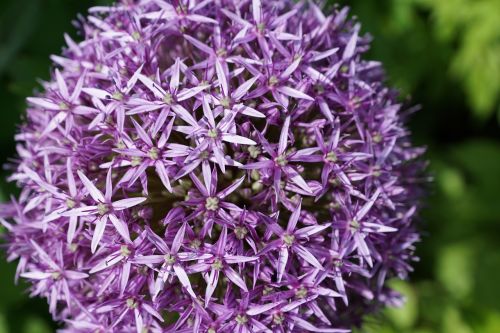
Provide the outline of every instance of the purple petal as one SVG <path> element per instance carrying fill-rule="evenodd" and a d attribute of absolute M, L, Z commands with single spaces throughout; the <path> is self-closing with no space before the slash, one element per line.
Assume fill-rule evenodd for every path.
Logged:
<path fill-rule="evenodd" d="M 142 82 L 157 98 L 162 99 L 163 99 L 166 94 L 165 90 L 162 89 L 160 85 L 156 83 L 147 77 L 141 74 L 138 75 L 138 80 Z"/>
<path fill-rule="evenodd" d="M 287 147 L 288 137 L 289 133 L 290 121 L 291 121 L 290 116 L 287 116 L 283 125 L 280 135 L 278 152 L 278 156 L 284 153 Z"/>
<path fill-rule="evenodd" d="M 153 145 L 153 144 L 150 137 L 140 124 L 139 124 L 133 119 L 132 118 L 132 122 L 139 136 L 148 146 L 152 147 Z"/>
<path fill-rule="evenodd" d="M 322 265 L 320 263 L 313 254 L 306 249 L 306 248 L 301 245 L 294 245 L 293 249 L 300 257 L 313 266 L 319 269 L 323 269 Z"/>
<path fill-rule="evenodd" d="M 237 264 L 255 261 L 259 259 L 258 257 L 252 256 L 231 255 L 225 255 L 223 260 L 229 264 Z"/>
<path fill-rule="evenodd" d="M 112 214 L 109 214 L 109 218 L 117 231 L 122 237 L 126 242 L 131 242 L 130 237 L 130 235 L 127 224 L 123 219 L 119 219 L 116 215 Z"/>
<path fill-rule="evenodd" d="M 284 274 L 286 265 L 287 265 L 289 254 L 288 250 L 286 247 L 282 247 L 279 252 L 278 260 L 277 265 L 277 282 L 280 283 Z"/>
<path fill-rule="evenodd" d="M 112 203 L 113 208 L 116 210 L 123 210 L 140 204 L 147 200 L 147 198 L 145 197 L 133 197 L 135 198 L 130 198 L 118 200 Z"/>
<path fill-rule="evenodd" d="M 227 278 L 236 285 L 242 290 L 246 292 L 248 292 L 248 290 L 244 281 L 242 277 L 235 271 L 231 268 L 230 267 L 226 267 L 224 270 L 224 272 Z"/>
<path fill-rule="evenodd" d="M 215 62 L 215 66 L 218 80 L 222 91 L 224 95 L 224 96 L 228 96 L 229 92 L 229 89 L 226 75 L 219 58 L 216 58 Z"/>
<path fill-rule="evenodd" d="M 358 250 L 361 255 L 367 262 L 370 267 L 374 265 L 372 261 L 370 252 L 365 240 L 365 236 L 363 235 L 359 232 L 355 232 L 354 235 L 354 239 Z"/>
<path fill-rule="evenodd" d="M 233 92 L 232 97 L 232 98 L 236 100 L 240 100 L 249 90 L 258 79 L 258 77 L 254 77 L 244 82 L 243 84 L 239 85 L 237 89 Z"/>
<path fill-rule="evenodd" d="M 78 170 L 77 173 L 80 179 L 87 190 L 91 196 L 94 200 L 94 201 L 104 203 L 105 201 L 104 195 L 98 190 L 95 186 L 85 175 L 82 171 Z"/>
<path fill-rule="evenodd" d="M 192 126 L 193 126 L 196 128 L 198 126 L 197 122 L 193 117 L 186 109 L 181 106 L 176 104 L 172 106 L 172 109 L 179 117 Z"/>
<path fill-rule="evenodd" d="M 82 91 L 91 96 L 95 97 L 99 99 L 109 99 L 111 98 L 111 94 L 108 92 L 104 90 L 96 88 L 82 88 Z"/>
<path fill-rule="evenodd" d="M 212 269 L 209 274 L 205 295 L 205 307 L 207 307 L 209 303 L 217 285 L 219 277 L 219 270 L 213 269 Z"/>
<path fill-rule="evenodd" d="M 161 161 L 157 161 L 155 164 L 155 168 L 158 175 L 163 184 L 167 190 L 171 193 L 173 192 L 169 179 L 167 171 L 163 162 Z"/>
<path fill-rule="evenodd" d="M 24 272 L 26 273 L 21 273 L 20 276 L 24 278 L 36 280 L 42 280 L 46 279 L 51 278 L 52 274 L 51 272 Z"/>
<path fill-rule="evenodd" d="M 210 55 L 212 55 L 215 53 L 214 50 L 205 44 L 194 38 L 188 35 L 184 35 L 185 40 L 186 39 L 196 47 L 202 51 Z"/>
<path fill-rule="evenodd" d="M 103 216 L 97 220 L 96 224 L 91 243 L 91 249 L 92 253 L 95 253 L 96 249 L 102 238 L 104 234 L 105 229 L 107 222 L 107 216 Z"/>
<path fill-rule="evenodd" d="M 76 271 L 69 270 L 65 270 L 64 272 L 64 276 L 69 279 L 72 280 L 78 280 L 87 278 L 89 275 L 85 273 Z"/>
<path fill-rule="evenodd" d="M 245 176 L 244 176 L 240 178 L 232 184 L 220 192 L 219 192 L 217 196 L 222 199 L 226 197 L 237 189 L 243 182 L 245 178 Z"/>
<path fill-rule="evenodd" d="M 70 96 L 69 95 L 68 88 L 65 81 L 63 77 L 58 69 L 56 69 L 55 72 L 57 85 L 62 97 L 66 100 L 69 100 Z"/>
<path fill-rule="evenodd" d="M 359 221 L 366 215 L 373 205 L 378 198 L 381 192 L 380 188 L 378 188 L 372 196 L 358 212 L 355 217 L 354 219 L 358 220 Z"/>
<path fill-rule="evenodd" d="M 349 40 L 345 48 L 342 58 L 344 60 L 350 59 L 354 54 L 357 43 L 358 37 L 358 33 L 359 32 L 355 31 Z"/>
<path fill-rule="evenodd" d="M 280 302 L 269 303 L 265 304 L 257 305 L 249 308 L 246 312 L 246 314 L 250 316 L 254 316 L 259 315 L 268 311 L 276 307 L 281 304 L 282 304 L 281 300 Z"/>
<path fill-rule="evenodd" d="M 38 98 L 30 97 L 26 99 L 28 100 L 27 101 L 32 104 L 40 107 L 47 110 L 60 110 L 60 106 L 54 103 L 53 103 L 47 99 L 42 98 Z"/>
<path fill-rule="evenodd" d="M 201 92 L 211 86 L 207 85 L 201 85 L 196 87 L 188 88 L 184 89 L 179 92 L 177 96 L 177 100 L 180 102 L 191 98 L 197 95 Z"/>
<path fill-rule="evenodd" d="M 293 212 L 288 222 L 287 229 L 287 233 L 291 233 L 294 231 L 298 221 L 300 215 L 302 202 L 302 199 L 300 199 L 299 203 Z"/>
<path fill-rule="evenodd" d="M 287 96 L 299 99 L 303 99 L 311 101 L 314 101 L 314 98 L 296 89 L 290 87 L 284 86 L 280 87 L 278 87 L 277 90 Z"/>
<path fill-rule="evenodd" d="M 253 145 L 257 144 L 256 143 L 256 142 L 252 140 L 245 137 L 233 134 L 228 133 L 224 133 L 223 135 L 222 133 L 222 140 L 228 142 L 236 144 Z"/>
<path fill-rule="evenodd" d="M 260 23 L 262 20 L 262 5 L 260 0 L 252 0 L 252 11 L 253 17 L 256 23 Z"/>

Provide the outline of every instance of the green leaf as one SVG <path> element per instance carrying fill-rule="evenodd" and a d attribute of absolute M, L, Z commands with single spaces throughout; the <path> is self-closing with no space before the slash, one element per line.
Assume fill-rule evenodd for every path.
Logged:
<path fill-rule="evenodd" d="M 473 333 L 473 332 L 469 325 L 465 322 L 460 313 L 458 309 L 454 307 L 450 307 L 445 310 L 443 320 L 442 329 L 442 333 Z"/>
<path fill-rule="evenodd" d="M 31 1 L 11 1 L 7 9 L 2 12 L 2 20 L 0 20 L 0 35 L 7 35 L 5 43 L 0 44 L 0 77 L 18 52 L 36 28 L 36 22 L 39 17 L 38 12 L 39 14 L 40 0 L 33 0 Z"/>
<path fill-rule="evenodd" d="M 26 286 L 24 283 L 18 285 L 14 285 L 14 278 L 16 267 L 16 263 L 7 263 L 4 258 L 3 254 L 0 261 L 0 284 L 1 288 L 0 307 L 0 311 L 3 311 L 9 309 L 9 307 L 26 298 L 25 292 Z"/>
<path fill-rule="evenodd" d="M 3 312 L 0 312 L 0 333 L 9 333 L 7 322 L 5 316 Z"/>
<path fill-rule="evenodd" d="M 24 327 L 23 333 L 51 333 L 52 331 L 51 327 L 49 327 L 47 323 L 42 318 L 36 317 L 28 317 L 25 322 Z"/>
<path fill-rule="evenodd" d="M 399 330 L 406 329 L 413 327 L 417 319 L 418 315 L 418 299 L 414 289 L 410 284 L 404 281 L 398 280 L 392 280 L 389 284 L 390 287 L 399 292 L 406 298 L 406 303 L 400 308 L 390 308 L 386 309 L 385 313 L 390 320 Z"/>
<path fill-rule="evenodd" d="M 437 183 L 445 195 L 451 198 L 455 199 L 460 198 L 464 194 L 466 190 L 466 186 L 464 178 L 460 171 L 454 168 L 450 167 L 446 167 L 441 169 L 437 175 Z"/>
<path fill-rule="evenodd" d="M 474 252 L 472 244 L 460 244 L 452 245 L 442 248 L 438 256 L 436 268 L 436 273 L 439 280 L 452 296 L 462 300 L 470 294 L 473 288 L 474 278 Z"/>
<path fill-rule="evenodd" d="M 485 315 L 485 319 L 474 327 L 476 332 L 487 333 L 496 333 L 500 332 L 500 314 L 499 312 L 491 311 L 487 311 Z"/>
<path fill-rule="evenodd" d="M 471 0 L 448 0 L 444 1 L 426 0 L 419 0 L 423 7 L 431 10 L 435 25 L 435 35 L 449 43 L 459 44 L 451 63 L 451 72 L 464 88 L 471 107 L 479 119 L 484 119 L 492 115 L 498 106 L 500 89 L 500 29 L 498 29 L 498 14 L 500 10 L 500 2 L 496 0 L 485 0 L 481 1 Z"/>
<path fill-rule="evenodd" d="M 474 298 L 477 304 L 483 307 L 498 311 L 500 311 L 500 288 L 497 287 L 500 280 L 500 246 L 496 238 L 489 243 L 486 243 L 480 250 L 481 255 L 478 255 L 476 259 L 476 268 L 474 271 L 475 286 L 474 284 Z"/>

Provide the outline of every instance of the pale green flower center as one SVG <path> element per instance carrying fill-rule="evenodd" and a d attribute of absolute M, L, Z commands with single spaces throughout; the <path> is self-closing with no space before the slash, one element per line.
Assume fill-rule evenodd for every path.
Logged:
<path fill-rule="evenodd" d="M 291 246 L 295 240 L 295 236 L 294 235 L 286 234 L 283 237 L 283 241 L 287 246 Z"/>
<path fill-rule="evenodd" d="M 138 305 L 134 298 L 129 298 L 126 300 L 126 304 L 129 309 L 135 309 L 139 306 Z"/>
<path fill-rule="evenodd" d="M 273 75 L 269 78 L 268 84 L 270 87 L 274 87 L 275 85 L 279 83 L 279 81 L 277 77 Z"/>
<path fill-rule="evenodd" d="M 234 231 L 235 234 L 237 238 L 241 240 L 245 238 L 248 233 L 248 231 L 245 227 L 241 226 L 237 226 Z"/>
<path fill-rule="evenodd" d="M 297 298 L 302 299 L 306 297 L 308 292 L 307 293 L 307 289 L 303 287 L 301 287 L 296 291 L 295 295 Z"/>
<path fill-rule="evenodd" d="M 120 252 L 121 256 L 126 257 L 128 257 L 131 253 L 131 252 L 127 245 L 122 245 L 120 248 Z"/>
<path fill-rule="evenodd" d="M 212 266 L 213 269 L 217 270 L 221 270 L 223 268 L 223 264 L 221 260 L 217 258 L 218 259 L 215 259 L 211 266 Z"/>
<path fill-rule="evenodd" d="M 61 110 L 68 110 L 69 108 L 68 104 L 64 102 L 60 102 L 58 105 Z"/>
<path fill-rule="evenodd" d="M 99 203 L 97 206 L 98 213 L 101 215 L 104 215 L 108 213 L 109 211 L 109 206 L 107 204 L 103 203 Z"/>
<path fill-rule="evenodd" d="M 215 197 L 208 197 L 206 200 L 205 207 L 207 210 L 214 211 L 218 209 L 219 207 L 219 198 Z"/>
<path fill-rule="evenodd" d="M 205 160 L 209 158 L 209 152 L 207 151 L 202 151 L 200 154 L 200 159 Z"/>
<path fill-rule="evenodd" d="M 326 156 L 326 160 L 330 162 L 336 162 L 337 160 L 337 156 L 335 152 L 329 152 Z"/>
<path fill-rule="evenodd" d="M 260 192 L 263 188 L 264 187 L 262 183 L 263 182 L 257 181 L 253 183 L 252 183 L 251 187 L 254 192 Z"/>
<path fill-rule="evenodd" d="M 163 98 L 163 102 L 168 105 L 171 105 L 173 101 L 173 98 L 171 94 L 170 93 L 166 93 L 164 97 Z"/>
<path fill-rule="evenodd" d="M 68 198 L 66 201 L 66 206 L 70 209 L 74 208 L 76 206 L 76 202 L 73 200 Z"/>
<path fill-rule="evenodd" d="M 247 323 L 248 322 L 248 318 L 244 315 L 243 315 L 240 314 L 236 316 L 235 320 L 239 325 L 243 325 Z"/>
<path fill-rule="evenodd" d="M 141 36 L 139 32 L 135 31 L 131 34 L 131 35 L 133 39 L 137 41 L 138 40 L 142 37 Z"/>
<path fill-rule="evenodd" d="M 134 166 L 139 166 L 142 162 L 142 158 L 138 156 L 133 156 L 131 159 L 131 166 L 136 167 Z"/>
<path fill-rule="evenodd" d="M 274 314 L 273 317 L 273 322 L 277 325 L 281 325 L 284 321 L 284 316 L 281 314 Z"/>
<path fill-rule="evenodd" d="M 273 292 L 273 288 L 268 286 L 266 286 L 265 288 L 264 286 L 263 295 L 268 295 L 272 293 Z"/>
<path fill-rule="evenodd" d="M 123 94 L 122 94 L 119 92 L 115 92 L 112 96 L 113 99 L 118 100 L 119 100 L 119 101 L 123 99 Z"/>
<path fill-rule="evenodd" d="M 119 140 L 116 144 L 116 147 L 119 149 L 125 149 L 126 147 L 125 143 L 124 142 L 120 140 L 120 142 Z"/>
<path fill-rule="evenodd" d="M 350 221 L 349 225 L 352 230 L 355 231 L 359 230 L 361 226 L 359 222 L 355 219 L 354 219 Z"/>
<path fill-rule="evenodd" d="M 315 85 L 314 88 L 317 93 L 320 94 L 324 93 L 325 89 L 323 85 L 318 83 L 318 84 Z"/>
<path fill-rule="evenodd" d="M 337 187 L 341 185 L 341 181 L 336 177 L 335 176 L 330 178 L 329 178 L 328 182 L 334 187 Z"/>
<path fill-rule="evenodd" d="M 190 247 L 194 249 L 199 249 L 201 245 L 201 241 L 197 239 L 195 239 L 190 242 Z"/>
<path fill-rule="evenodd" d="M 342 206 L 337 202 L 330 202 L 329 204 L 329 208 L 333 210 L 337 210 Z"/>
<path fill-rule="evenodd" d="M 176 260 L 175 257 L 170 254 L 166 254 L 164 257 L 165 263 L 169 265 L 170 265 L 174 264 Z"/>
<path fill-rule="evenodd" d="M 258 146 L 254 145 L 251 145 L 247 148 L 249 153 L 252 158 L 256 158 L 261 154 L 261 150 Z"/>
<path fill-rule="evenodd" d="M 219 48 L 216 52 L 217 56 L 220 57 L 225 57 L 227 54 L 227 50 L 224 48 Z"/>
<path fill-rule="evenodd" d="M 218 134 L 218 133 L 217 129 L 210 129 L 209 131 L 208 129 L 207 135 L 208 137 L 213 139 L 217 138 Z"/>
<path fill-rule="evenodd" d="M 266 28 L 265 23 L 262 22 L 257 24 L 257 29 L 259 33 L 263 33 L 264 32 Z"/>
<path fill-rule="evenodd" d="M 158 160 L 159 156 L 159 149 L 155 147 L 153 147 L 149 150 L 148 155 L 152 160 Z"/>
<path fill-rule="evenodd" d="M 285 154 L 282 154 L 275 158 L 275 162 L 278 166 L 282 166 L 282 167 L 287 165 L 288 163 L 288 161 Z"/>
<path fill-rule="evenodd" d="M 221 105 L 225 108 L 226 108 L 226 109 L 230 107 L 230 99 L 227 97 L 223 97 L 220 101 Z"/>

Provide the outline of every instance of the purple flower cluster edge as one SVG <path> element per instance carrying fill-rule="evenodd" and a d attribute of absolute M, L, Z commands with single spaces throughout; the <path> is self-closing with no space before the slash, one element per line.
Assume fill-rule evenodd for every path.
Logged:
<path fill-rule="evenodd" d="M 63 324 L 62 332 L 221 332 L 350 332 L 366 315 L 386 305 L 402 305 L 403 297 L 386 286 L 389 278 L 405 279 L 413 267 L 415 244 L 420 238 L 416 223 L 425 181 L 424 149 L 412 146 L 405 122 L 412 109 L 405 111 L 395 91 L 386 87 L 381 63 L 364 60 L 361 55 L 369 49 L 370 37 L 361 34 L 359 23 L 348 17 L 348 8 L 333 7 L 328 15 L 311 1 L 209 0 L 201 1 L 123 0 L 111 7 L 91 7 L 88 17 L 75 22 L 84 37 L 78 43 L 65 34 L 66 46 L 62 56 L 52 56 L 54 68 L 51 82 L 43 82 L 43 92 L 27 99 L 29 106 L 16 139 L 18 158 L 13 162 L 10 180 L 18 183 L 21 195 L 1 207 L 0 224 L 7 230 L 8 260 L 18 262 L 17 276 L 31 281 L 31 295 L 47 298 L 52 317 Z"/>

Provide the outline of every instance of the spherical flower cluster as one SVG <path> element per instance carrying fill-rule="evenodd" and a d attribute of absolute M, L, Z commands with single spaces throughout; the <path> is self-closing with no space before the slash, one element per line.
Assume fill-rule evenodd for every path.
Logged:
<path fill-rule="evenodd" d="M 348 18 L 348 10 L 335 7 L 328 17 L 314 3 L 285 0 L 218 0 L 210 1 L 123 0 L 111 7 L 94 7 L 79 25 L 84 37 L 79 44 L 66 35 L 67 46 L 62 56 L 52 56 L 55 66 L 52 81 L 44 83 L 44 93 L 30 99 L 25 121 L 16 137 L 18 156 L 11 179 L 21 187 L 21 195 L 2 211 L 0 221 L 8 231 L 9 260 L 18 260 L 18 276 L 32 281 L 31 294 L 47 298 L 52 316 L 66 325 L 62 332 L 347 332 L 364 314 L 384 304 L 400 303 L 400 297 L 385 286 L 390 277 L 406 278 L 413 258 L 414 244 L 419 238 L 414 222 L 421 190 L 422 150 L 411 146 L 396 92 L 385 87 L 380 63 L 360 59 L 368 48 L 369 38 L 360 34 L 360 24 Z"/>

